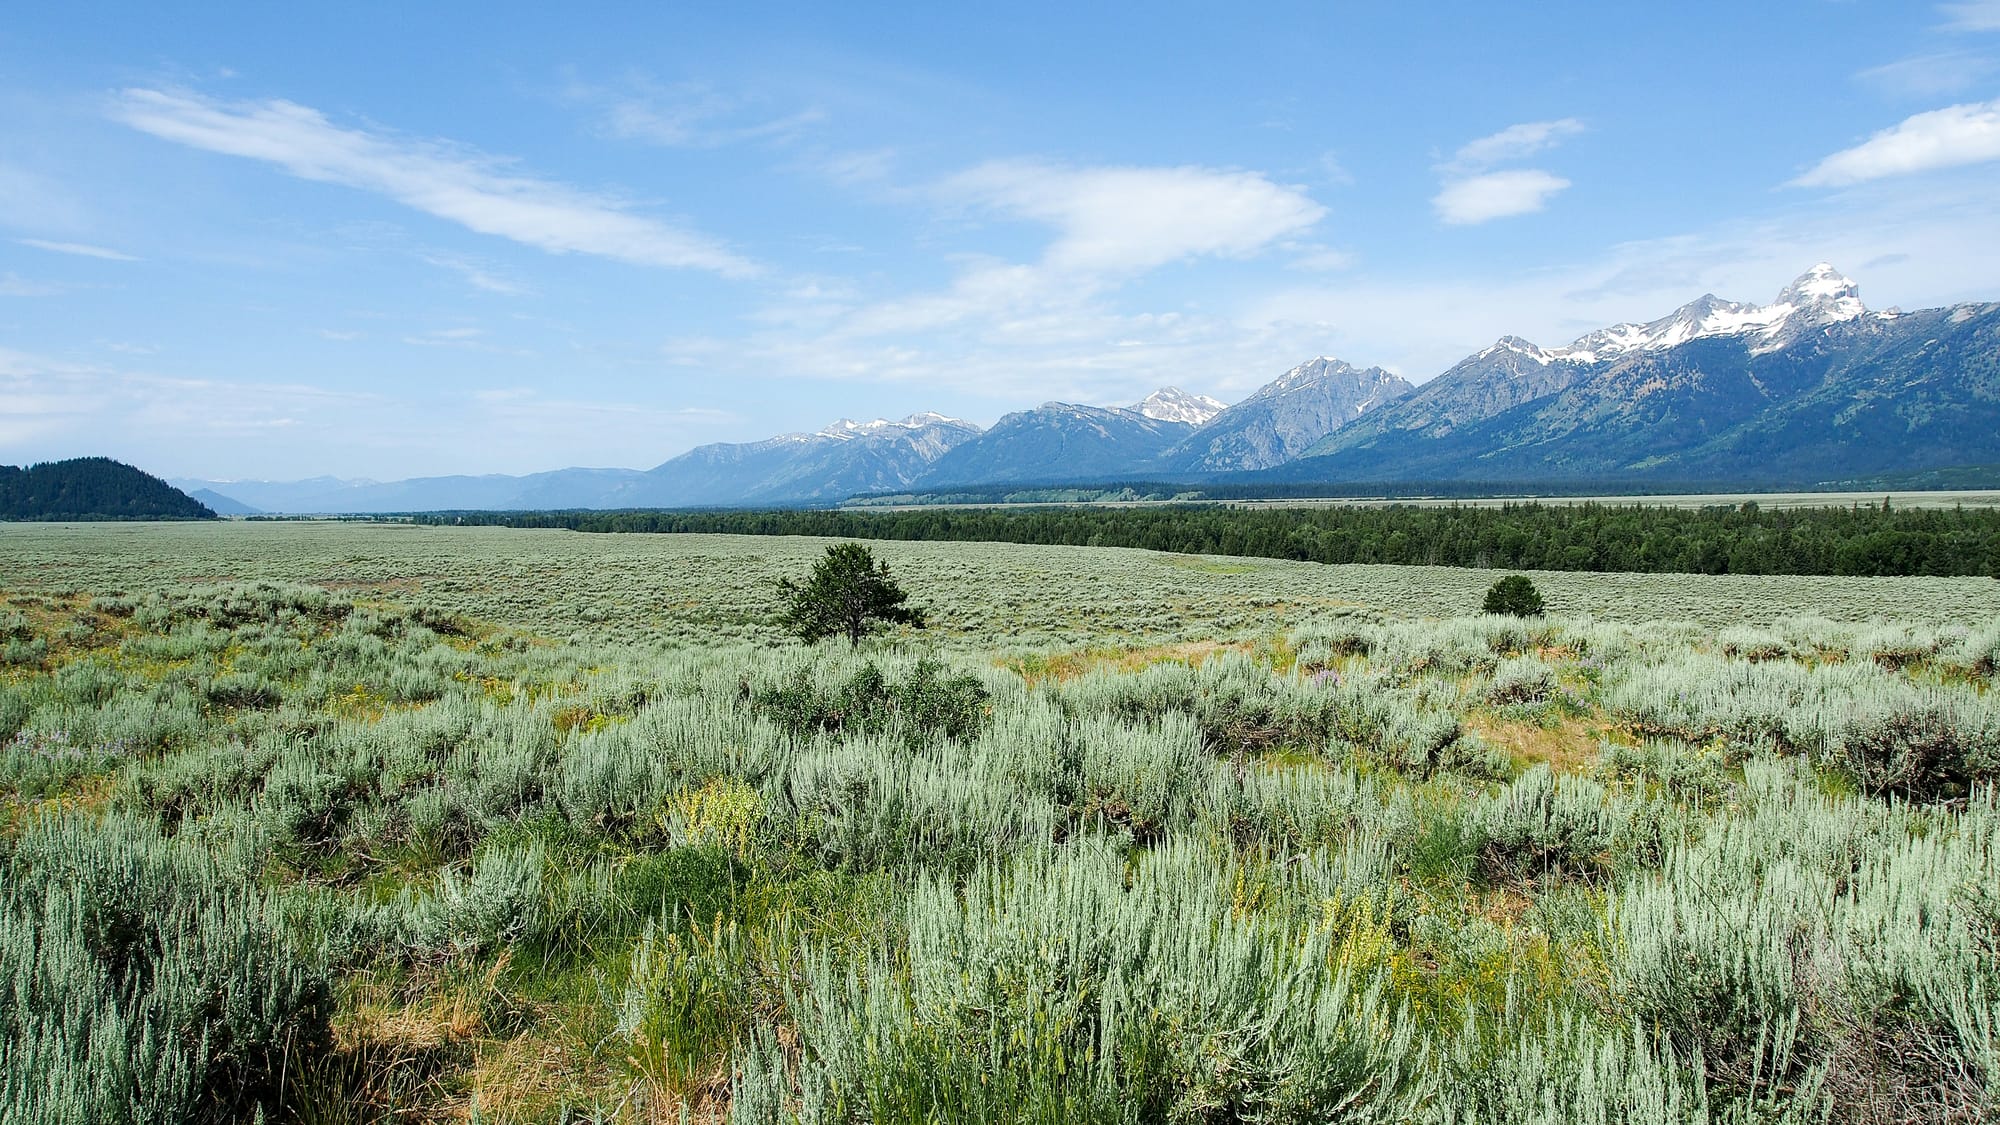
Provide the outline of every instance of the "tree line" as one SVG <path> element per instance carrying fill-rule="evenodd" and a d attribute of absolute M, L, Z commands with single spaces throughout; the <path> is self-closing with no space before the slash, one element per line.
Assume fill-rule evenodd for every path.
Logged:
<path fill-rule="evenodd" d="M 1154 508 L 940 509 L 886 512 L 839 510 L 712 510 L 430 514 L 417 521 L 607 532 L 796 535 L 885 540 L 988 541 L 1052 545 L 1129 547 L 1168 552 L 1264 557 L 1335 564 L 1368 563 L 1608 572 L 1829 575 L 2000 575 L 2000 510 L 1894 508 L 1883 505 L 1766 509 L 1750 503 L 1692 508 L 1607 504 L 1273 508 L 1179 505 Z"/>

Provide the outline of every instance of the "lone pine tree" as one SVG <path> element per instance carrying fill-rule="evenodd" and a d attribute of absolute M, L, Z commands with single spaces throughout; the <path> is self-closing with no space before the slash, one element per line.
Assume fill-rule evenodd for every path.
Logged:
<path fill-rule="evenodd" d="M 1518 574 L 1501 578 L 1488 590 L 1482 610 L 1488 614 L 1501 614 L 1525 617 L 1541 615 L 1544 607 L 1543 599 L 1530 579 Z"/>
<path fill-rule="evenodd" d="M 868 633 L 887 624 L 924 625 L 924 611 L 906 605 L 908 594 L 892 579 L 886 561 L 876 561 L 869 549 L 856 542 L 830 546 L 803 583 L 781 578 L 779 585 L 786 601 L 780 620 L 785 627 L 809 644 L 825 637 L 844 634 L 854 646 Z"/>

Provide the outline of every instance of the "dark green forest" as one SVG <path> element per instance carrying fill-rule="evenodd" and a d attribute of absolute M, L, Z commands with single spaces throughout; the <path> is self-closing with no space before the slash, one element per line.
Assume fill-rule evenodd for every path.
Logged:
<path fill-rule="evenodd" d="M 2000 511 L 1985 509 L 1901 509 L 1886 507 L 1761 509 L 1753 503 L 1692 509 L 1639 505 L 1408 506 L 1249 509 L 1192 504 L 1143 509 L 1071 507 L 1018 511 L 957 509 L 887 512 L 804 510 L 648 511 L 435 514 L 416 517 L 420 522 L 608 532 L 803 535 L 866 539 L 1011 542 L 1029 544 L 1130 547 L 1172 552 L 1264 557 L 1330 563 L 1373 563 L 1606 572 L 1832 575 L 2000 575 Z"/>
<path fill-rule="evenodd" d="M 134 467 L 105 457 L 89 457 L 37 464 L 27 468 L 0 465 L 0 521 L 182 520 L 218 518 L 213 511 L 165 482 Z"/>

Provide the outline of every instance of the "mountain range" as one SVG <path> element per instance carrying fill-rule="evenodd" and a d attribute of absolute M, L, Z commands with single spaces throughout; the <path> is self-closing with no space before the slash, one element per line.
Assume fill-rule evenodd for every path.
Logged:
<path fill-rule="evenodd" d="M 1653 480 L 1734 482 L 1783 487 L 1880 474 L 1901 474 L 2000 461 L 2000 304 L 1980 303 L 1911 312 L 1867 310 L 1854 283 L 1823 262 L 1789 285 L 1767 306 L 1744 305 L 1706 295 L 1656 321 L 1605 328 L 1551 351 L 1509 336 L 1461 362 L 1401 401 L 1333 431 L 1268 476 L 1292 481 Z"/>
<path fill-rule="evenodd" d="M 1975 303 L 1909 313 L 1867 309 L 1854 282 L 1822 262 L 1760 306 L 1704 295 L 1656 321 L 1613 325 L 1551 350 L 1508 335 L 1418 387 L 1388 371 L 1322 356 L 1300 364 L 1233 406 L 1169 386 L 1128 407 L 1052 402 L 1004 416 L 989 429 L 934 413 L 867 422 L 839 421 L 819 431 L 698 447 L 650 470 L 566 469 L 526 476 L 434 477 L 401 481 L 173 482 L 219 511 L 318 512 L 721 506 L 829 503 L 862 493 L 998 484 L 1080 484 L 1138 480 L 1202 482 L 1671 482 L 1774 487 L 2000 463 L 2000 303 Z"/>

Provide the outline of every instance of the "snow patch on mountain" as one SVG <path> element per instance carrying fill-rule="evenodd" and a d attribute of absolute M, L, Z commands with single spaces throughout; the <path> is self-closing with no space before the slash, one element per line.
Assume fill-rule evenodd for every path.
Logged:
<path fill-rule="evenodd" d="M 1156 391 L 1128 409 L 1152 420 L 1187 424 L 1197 426 L 1203 425 L 1226 408 L 1226 404 L 1208 396 L 1188 393 L 1176 387 L 1169 386 Z"/>
<path fill-rule="evenodd" d="M 812 435 L 796 435 L 803 438 L 829 438 L 840 440 L 889 436 L 915 431 L 938 425 L 978 430 L 973 424 L 934 412 L 919 412 L 899 421 L 880 419 L 863 422 L 843 418 Z"/>
<path fill-rule="evenodd" d="M 1762 306 L 1732 302 L 1709 293 L 1660 319 L 1646 323 L 1622 323 L 1584 335 L 1563 348 L 1544 349 L 1516 337 L 1504 337 L 1479 355 L 1484 359 L 1508 349 L 1541 364 L 1591 363 L 1633 353 L 1664 351 L 1698 339 L 1724 337 L 1751 337 L 1753 355 L 1779 350 L 1812 330 L 1868 315 L 1856 283 L 1822 261 L 1782 289 L 1773 303 Z"/>

